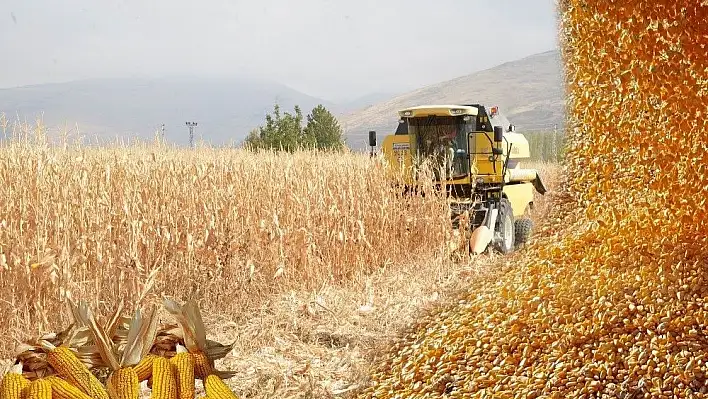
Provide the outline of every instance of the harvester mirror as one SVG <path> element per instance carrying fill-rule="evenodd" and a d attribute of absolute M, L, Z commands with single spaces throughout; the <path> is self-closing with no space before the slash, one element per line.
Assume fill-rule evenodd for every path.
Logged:
<path fill-rule="evenodd" d="M 511 124 L 510 123 L 508 131 L 511 132 L 515 132 L 515 125 Z"/>
<path fill-rule="evenodd" d="M 499 126 L 494 126 L 494 142 L 502 142 L 503 140 L 503 135 L 504 131 L 503 127 Z"/>
<path fill-rule="evenodd" d="M 371 147 L 375 147 L 377 143 L 376 142 L 376 132 L 374 131 L 369 131 L 369 146 Z"/>

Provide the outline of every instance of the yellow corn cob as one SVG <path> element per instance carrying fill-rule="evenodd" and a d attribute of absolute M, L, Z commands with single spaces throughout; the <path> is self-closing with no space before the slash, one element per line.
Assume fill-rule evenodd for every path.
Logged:
<path fill-rule="evenodd" d="M 26 394 L 26 389 L 30 384 L 29 380 L 23 376 L 22 371 L 23 365 L 20 363 L 12 367 L 9 372 L 5 375 L 0 383 L 0 399 L 23 399 L 23 390 Z"/>
<path fill-rule="evenodd" d="M 179 399 L 195 399 L 195 364 L 193 356 L 182 346 L 178 344 L 176 349 L 177 354 L 169 360 L 174 367 L 177 386 L 177 394 Z"/>
<path fill-rule="evenodd" d="M 214 373 L 220 377 L 233 373 L 217 371 L 214 366 L 214 356 L 222 356 L 231 349 L 227 346 L 218 345 L 214 351 L 210 350 L 208 342 L 206 338 L 206 330 L 196 302 L 190 300 L 185 305 L 181 305 L 169 299 L 164 300 L 165 309 L 175 317 L 181 329 L 185 345 L 187 349 L 193 356 L 195 364 L 195 377 L 203 380 L 206 376 Z"/>
<path fill-rule="evenodd" d="M 135 370 L 131 367 L 124 367 L 112 372 L 107 381 L 106 384 L 109 395 L 111 399 L 139 399 L 140 394 L 138 376 Z"/>
<path fill-rule="evenodd" d="M 152 362 L 158 355 L 148 354 L 137 364 L 134 368 L 138 376 L 138 379 L 140 382 L 148 380 L 152 374 Z"/>
<path fill-rule="evenodd" d="M 47 348 L 47 360 L 58 375 L 70 383 L 77 387 L 84 393 L 94 399 L 110 399 L 105 388 L 93 373 L 78 358 L 68 347 L 60 346 L 59 347 Z"/>
<path fill-rule="evenodd" d="M 38 379 L 31 382 L 27 389 L 26 399 L 52 399 L 52 387 L 49 381 L 43 379 Z"/>
<path fill-rule="evenodd" d="M 162 357 L 158 357 L 153 360 L 153 367 L 152 376 L 153 380 L 152 389 L 152 399 L 177 399 L 177 380 L 175 368 L 168 359 Z"/>
<path fill-rule="evenodd" d="M 148 353 L 155 337 L 157 320 L 153 308 L 143 320 L 141 310 L 137 310 L 130 322 L 125 344 L 121 351 L 116 351 L 115 342 L 96 321 L 87 304 L 83 303 L 75 309 L 76 317 L 83 325 L 87 326 L 96 345 L 96 349 L 102 360 L 110 369 L 110 373 L 106 383 L 108 395 L 112 399 L 139 399 L 140 394 L 139 377 L 135 368 Z"/>
<path fill-rule="evenodd" d="M 204 380 L 204 387 L 206 395 L 209 399 L 238 399 L 238 396 L 235 395 L 221 378 L 214 374 L 209 374 Z"/>
<path fill-rule="evenodd" d="M 49 376 L 44 379 L 50 383 L 52 388 L 52 399 L 92 399 L 84 393 L 77 387 L 73 385 L 67 381 L 59 377 L 55 376 Z"/>

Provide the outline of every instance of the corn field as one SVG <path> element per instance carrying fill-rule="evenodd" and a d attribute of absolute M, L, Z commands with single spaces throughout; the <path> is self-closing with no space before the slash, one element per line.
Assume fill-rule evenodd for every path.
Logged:
<path fill-rule="evenodd" d="M 0 335 L 0 351 L 7 356 L 15 345 L 11 338 L 22 338 L 57 329 L 68 316 L 63 299 L 86 300 L 102 315 L 121 298 L 129 307 L 152 296 L 169 295 L 179 298 L 196 298 L 203 309 L 232 316 L 272 292 L 294 286 L 307 289 L 400 262 L 439 255 L 451 233 L 446 200 L 433 196 L 403 198 L 391 183 L 397 181 L 380 164 L 364 155 L 302 152 L 293 154 L 205 148 L 182 150 L 158 144 L 136 143 L 123 146 L 48 145 L 46 135 L 36 126 L 18 125 L 0 150 L 0 294 Z"/>

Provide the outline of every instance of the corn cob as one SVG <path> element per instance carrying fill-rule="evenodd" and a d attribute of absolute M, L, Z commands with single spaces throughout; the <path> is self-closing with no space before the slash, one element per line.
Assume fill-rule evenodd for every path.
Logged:
<path fill-rule="evenodd" d="M 207 356 L 203 352 L 198 350 L 192 353 L 194 366 L 195 367 L 194 372 L 194 376 L 202 380 L 207 376 L 213 373 L 213 369 Z"/>
<path fill-rule="evenodd" d="M 65 346 L 74 347 L 74 325 L 72 324 L 64 330 L 57 333 L 47 333 L 35 339 L 20 342 L 15 349 L 15 358 L 18 363 L 22 363 L 23 367 L 23 375 L 30 381 L 54 374 L 54 371 L 47 361 L 46 356 L 46 350 L 39 342 L 46 341 L 55 346 L 62 346 L 63 343 L 69 343 Z"/>
<path fill-rule="evenodd" d="M 123 367 L 113 371 L 106 382 L 107 389 L 110 397 L 114 399 L 138 399 L 140 395 L 139 386 L 138 375 L 133 367 L 127 366 L 129 367 Z"/>
<path fill-rule="evenodd" d="M 26 393 L 26 389 L 30 384 L 29 380 L 23 375 L 23 366 L 21 363 L 14 365 L 4 377 L 0 383 L 0 399 L 21 399 L 24 397 L 23 392 Z"/>
<path fill-rule="evenodd" d="M 77 387 L 73 385 L 67 381 L 57 376 L 53 375 L 43 379 L 47 381 L 51 384 L 52 392 L 52 399 L 92 399 Z"/>
<path fill-rule="evenodd" d="M 145 381 L 149 379 L 152 375 L 152 371 L 153 365 L 152 367 L 153 360 L 158 356 L 151 354 L 147 354 L 134 368 L 138 376 L 139 382 Z"/>
<path fill-rule="evenodd" d="M 153 360 L 153 371 L 152 398 L 157 399 L 177 399 L 177 383 L 176 368 L 167 358 L 159 357 Z"/>
<path fill-rule="evenodd" d="M 195 377 L 202 380 L 211 374 L 215 374 L 221 378 L 234 376 L 232 372 L 216 370 L 214 366 L 214 357 L 224 357 L 233 347 L 233 344 L 229 346 L 221 345 L 217 343 L 213 343 L 206 339 L 206 330 L 198 307 L 194 301 L 189 301 L 185 304 L 181 305 L 166 298 L 164 302 L 166 310 L 176 318 L 181 330 L 186 349 L 193 355 L 195 367 Z"/>
<path fill-rule="evenodd" d="M 195 399 L 195 363 L 193 355 L 187 352 L 186 348 L 178 344 L 177 347 L 177 354 L 170 359 L 170 363 L 174 366 L 177 385 L 177 394 L 179 399 Z"/>
<path fill-rule="evenodd" d="M 209 374 L 204 380 L 204 387 L 206 395 L 209 399 L 238 399 L 238 396 L 233 393 L 223 380 L 214 374 Z"/>
<path fill-rule="evenodd" d="M 38 379 L 31 382 L 27 389 L 26 399 L 52 399 L 52 387 L 49 381 L 45 379 Z"/>
<path fill-rule="evenodd" d="M 180 344 L 187 347 L 190 352 L 194 350 L 194 347 L 190 347 L 186 341 L 184 331 L 180 323 L 175 324 L 164 324 L 158 331 L 151 353 L 169 358 L 173 357 L 176 353 L 176 345 Z M 201 350 L 206 356 L 213 368 L 215 361 L 228 355 L 233 349 L 235 342 L 226 345 L 209 339 L 205 339 L 205 345 Z M 236 373 L 218 371 L 223 379 L 232 377 Z M 183 312 L 183 309 L 179 309 L 179 305 L 172 305 L 172 312 Z M 223 375 L 230 375 L 224 378 Z M 196 325 L 199 323 L 192 323 Z"/>
<path fill-rule="evenodd" d="M 92 314 L 85 304 L 82 304 L 80 309 L 75 310 L 76 317 L 91 331 L 96 348 L 101 358 L 111 371 L 108 377 L 106 385 L 110 399 L 138 399 L 140 392 L 138 373 L 135 368 L 148 353 L 152 345 L 156 332 L 156 321 L 154 307 L 145 321 L 141 317 L 139 309 L 131 321 L 124 346 L 119 360 L 118 355 L 115 351 L 115 343 L 102 327 L 97 324 Z"/>
<path fill-rule="evenodd" d="M 98 379 L 79 358 L 75 355 L 71 349 L 65 346 L 55 347 L 47 341 L 41 341 L 40 343 L 47 351 L 47 361 L 57 374 L 89 396 L 94 399 L 109 399 L 108 394 L 104 387 Z"/>

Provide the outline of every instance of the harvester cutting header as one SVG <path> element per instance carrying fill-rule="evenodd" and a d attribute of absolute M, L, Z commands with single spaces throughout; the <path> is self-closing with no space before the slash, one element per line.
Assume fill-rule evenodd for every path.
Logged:
<path fill-rule="evenodd" d="M 479 254 L 491 244 L 501 253 L 509 253 L 516 247 L 528 240 L 532 225 L 527 213 L 533 207 L 535 191 L 543 195 L 546 190 L 536 170 L 521 168 L 520 160 L 530 158 L 529 144 L 524 135 L 515 132 L 515 128 L 496 106 L 488 108 L 479 104 L 460 105 L 424 105 L 399 110 L 400 121 L 396 133 L 385 137 L 382 143 L 382 150 L 387 161 L 392 167 L 402 172 L 408 185 L 414 187 L 423 163 L 428 163 L 432 168 L 436 185 L 445 189 L 451 199 L 453 221 L 457 226 L 460 214 L 468 212 L 471 231 L 471 250 Z"/>

